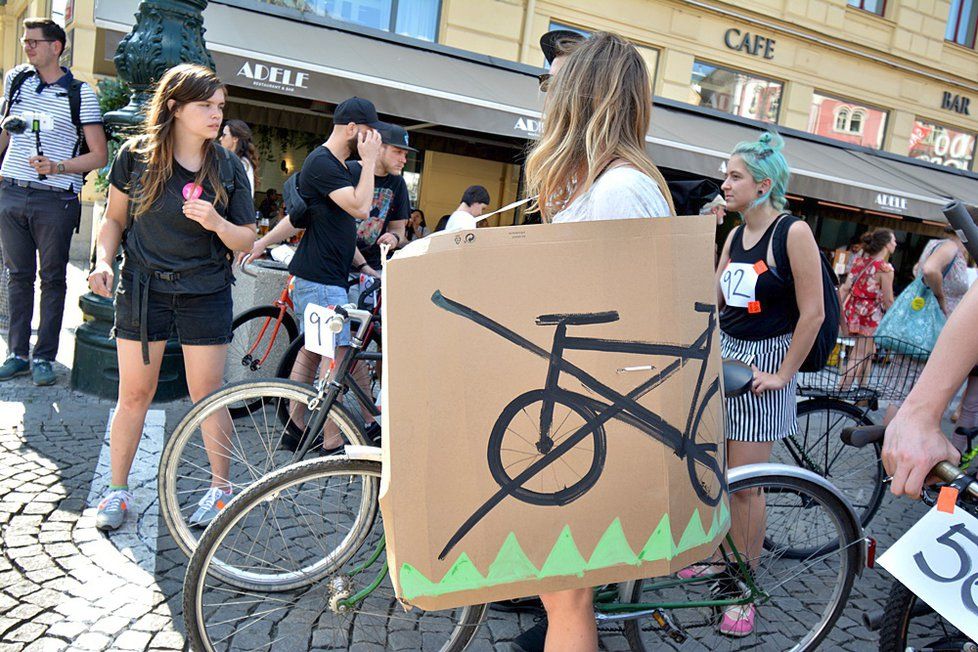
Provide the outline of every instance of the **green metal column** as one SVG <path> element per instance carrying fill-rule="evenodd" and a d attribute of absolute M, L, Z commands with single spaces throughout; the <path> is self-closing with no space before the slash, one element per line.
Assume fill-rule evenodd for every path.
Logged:
<path fill-rule="evenodd" d="M 207 7 L 207 0 L 143 0 L 139 5 L 134 27 L 120 42 L 113 60 L 120 78 L 130 86 L 132 93 L 128 106 L 104 115 L 106 129 L 112 138 L 125 139 L 137 133 L 144 119 L 145 109 L 154 84 L 170 68 L 181 63 L 196 63 L 214 69 L 214 62 L 205 45 L 202 11 Z M 114 312 L 111 300 L 89 293 L 79 299 L 85 320 L 77 331 L 71 382 L 73 389 L 108 398 L 116 398 L 118 386 L 118 367 L 115 341 L 109 338 Z M 174 339 L 167 343 L 155 400 L 166 401 L 187 396 L 187 390 L 181 349 Z"/>

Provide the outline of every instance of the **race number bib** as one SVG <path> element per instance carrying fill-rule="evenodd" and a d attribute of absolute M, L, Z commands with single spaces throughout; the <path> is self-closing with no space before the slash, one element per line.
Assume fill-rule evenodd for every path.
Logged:
<path fill-rule="evenodd" d="M 304 345 L 307 350 L 331 359 L 335 357 L 335 335 L 328 327 L 328 322 L 336 314 L 332 309 L 314 304 L 307 304 L 304 313 Z"/>
<path fill-rule="evenodd" d="M 951 514 L 934 508 L 924 516 L 880 557 L 878 562 L 909 589 L 972 640 L 978 640 L 978 520 L 958 506 Z"/>
<path fill-rule="evenodd" d="M 756 303 L 756 287 L 759 276 L 756 265 L 730 262 L 721 275 L 721 288 L 726 305 L 739 308 L 748 308 L 750 304 Z"/>

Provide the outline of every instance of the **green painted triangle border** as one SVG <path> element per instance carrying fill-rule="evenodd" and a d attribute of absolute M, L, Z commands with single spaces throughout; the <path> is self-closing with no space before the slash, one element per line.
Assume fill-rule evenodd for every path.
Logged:
<path fill-rule="evenodd" d="M 583 576 L 585 572 L 626 564 L 636 566 L 648 562 L 673 559 L 676 555 L 713 541 L 730 526 L 730 511 L 725 501 L 721 501 L 712 511 L 708 530 L 704 527 L 699 508 L 695 509 L 678 542 L 673 539 L 669 514 L 665 513 L 640 551 L 636 554 L 625 535 L 619 518 L 615 518 L 605 530 L 588 559 L 584 558 L 573 537 L 570 527 L 565 525 L 557 537 L 543 565 L 538 570 L 526 555 L 513 532 L 509 533 L 484 576 L 465 553 L 461 553 L 439 582 L 433 582 L 409 563 L 401 564 L 398 575 L 402 596 L 408 600 L 426 596 L 436 596 L 505 584 L 563 576 Z"/>

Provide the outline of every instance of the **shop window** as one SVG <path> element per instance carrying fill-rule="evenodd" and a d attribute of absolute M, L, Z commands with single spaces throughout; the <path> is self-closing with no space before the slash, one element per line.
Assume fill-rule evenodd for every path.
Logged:
<path fill-rule="evenodd" d="M 886 0 L 848 0 L 848 5 L 880 16 L 884 15 Z"/>
<path fill-rule="evenodd" d="M 690 86 L 690 102 L 695 105 L 707 107 L 763 122 L 776 123 L 778 119 L 783 83 L 751 75 L 747 73 L 717 66 L 697 60 L 694 64 Z"/>
<path fill-rule="evenodd" d="M 946 127 L 916 117 L 910 139 L 908 156 L 940 165 L 965 170 L 970 169 L 975 150 L 976 134 Z"/>
<path fill-rule="evenodd" d="M 880 150 L 883 142 L 888 115 L 886 111 L 867 106 L 851 101 L 815 93 L 811 109 L 808 130 L 811 133 Z"/>
<path fill-rule="evenodd" d="M 266 4 L 289 7 L 310 14 L 329 18 L 432 42 L 436 41 L 441 8 L 441 0 L 261 0 Z"/>
<path fill-rule="evenodd" d="M 978 0 L 951 0 L 945 39 L 971 48 L 975 47 L 976 24 L 978 24 Z"/>

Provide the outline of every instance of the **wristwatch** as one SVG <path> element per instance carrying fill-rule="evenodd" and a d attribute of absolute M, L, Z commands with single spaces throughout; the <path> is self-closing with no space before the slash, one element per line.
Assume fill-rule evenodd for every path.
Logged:
<path fill-rule="evenodd" d="M 64 163 L 65 162 L 58 162 L 56 166 L 57 173 L 60 174 L 64 174 L 66 169 Z"/>

